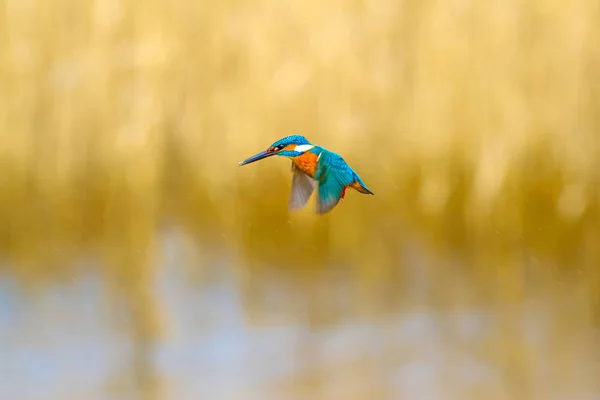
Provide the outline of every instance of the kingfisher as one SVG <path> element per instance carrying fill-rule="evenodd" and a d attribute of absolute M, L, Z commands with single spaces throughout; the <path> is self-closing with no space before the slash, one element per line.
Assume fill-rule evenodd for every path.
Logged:
<path fill-rule="evenodd" d="M 305 207 L 314 190 L 318 187 L 317 214 L 324 214 L 332 210 L 339 202 L 344 200 L 347 188 L 352 188 L 363 194 L 374 194 L 364 183 L 357 173 L 353 170 L 341 156 L 322 147 L 311 144 L 303 135 L 291 135 L 278 140 L 273 143 L 265 150 L 240 162 L 239 167 L 248 164 L 273 156 L 283 156 L 291 159 L 292 183 L 291 193 L 288 205 L 290 210 L 296 210 Z"/>

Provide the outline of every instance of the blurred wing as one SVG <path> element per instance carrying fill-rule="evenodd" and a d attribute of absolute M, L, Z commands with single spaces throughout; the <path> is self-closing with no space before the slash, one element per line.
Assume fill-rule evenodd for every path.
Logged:
<path fill-rule="evenodd" d="M 318 196 L 317 207 L 317 212 L 320 214 L 324 214 L 328 212 L 336 206 L 340 199 L 343 190 L 343 186 L 330 177 L 328 177 L 319 182 Z"/>
<path fill-rule="evenodd" d="M 292 161 L 292 169 L 293 173 L 291 194 L 289 201 L 289 209 L 296 210 L 305 207 L 309 199 L 317 185 L 317 181 L 311 178 L 295 166 L 295 165 Z"/>
<path fill-rule="evenodd" d="M 335 207 L 338 203 L 345 187 L 353 182 L 353 176 L 351 171 L 341 156 L 327 151 L 323 151 L 320 156 L 319 160 L 318 169 L 316 176 L 319 183 L 318 193 L 317 212 L 320 214 L 325 214 Z"/>

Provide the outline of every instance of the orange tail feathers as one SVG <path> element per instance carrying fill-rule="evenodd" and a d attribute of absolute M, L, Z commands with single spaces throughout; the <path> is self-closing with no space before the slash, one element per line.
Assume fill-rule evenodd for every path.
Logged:
<path fill-rule="evenodd" d="M 370 190 L 361 185 L 358 181 L 356 181 L 349 185 L 349 186 L 361 193 L 364 194 L 373 194 Z"/>

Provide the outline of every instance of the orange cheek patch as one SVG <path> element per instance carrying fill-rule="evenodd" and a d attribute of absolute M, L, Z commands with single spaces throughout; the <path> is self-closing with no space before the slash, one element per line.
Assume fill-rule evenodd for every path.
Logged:
<path fill-rule="evenodd" d="M 291 144 L 284 147 L 283 151 L 284 150 L 293 151 L 296 147 L 296 145 L 295 144 Z"/>

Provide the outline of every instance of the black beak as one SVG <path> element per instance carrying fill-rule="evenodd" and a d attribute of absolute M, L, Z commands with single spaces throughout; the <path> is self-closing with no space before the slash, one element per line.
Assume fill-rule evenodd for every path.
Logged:
<path fill-rule="evenodd" d="M 271 152 L 263 151 L 259 153 L 246 159 L 237 165 L 241 166 L 258 161 L 276 154 L 275 152 Z"/>

